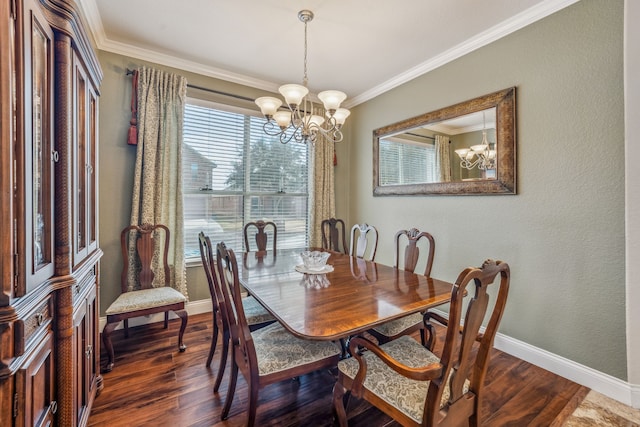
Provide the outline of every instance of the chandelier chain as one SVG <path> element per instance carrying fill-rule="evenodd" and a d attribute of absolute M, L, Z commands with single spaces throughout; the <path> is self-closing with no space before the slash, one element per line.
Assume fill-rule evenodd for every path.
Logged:
<path fill-rule="evenodd" d="M 307 20 L 304 20 L 304 69 L 303 84 L 306 88 L 308 84 L 307 63 L 307 49 L 308 51 L 307 44 Z"/>

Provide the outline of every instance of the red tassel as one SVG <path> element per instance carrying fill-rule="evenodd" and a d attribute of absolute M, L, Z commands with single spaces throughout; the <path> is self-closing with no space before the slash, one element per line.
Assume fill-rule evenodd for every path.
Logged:
<path fill-rule="evenodd" d="M 130 126 L 128 132 L 128 136 L 127 143 L 130 145 L 137 145 L 137 92 L 138 76 L 138 72 L 136 69 L 133 73 L 132 82 L 132 89 L 131 108 L 132 116 L 130 122 Z"/>
<path fill-rule="evenodd" d="M 336 166 L 337 166 L 338 162 L 337 159 L 337 155 L 335 150 L 334 148 L 333 159 L 333 165 Z"/>

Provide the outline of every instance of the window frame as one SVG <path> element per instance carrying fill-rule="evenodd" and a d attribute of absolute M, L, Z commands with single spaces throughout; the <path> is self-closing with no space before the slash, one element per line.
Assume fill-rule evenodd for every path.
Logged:
<path fill-rule="evenodd" d="M 230 196 L 239 196 L 241 199 L 239 203 L 241 211 L 240 216 L 243 225 L 252 220 L 261 219 L 250 217 L 251 197 L 264 197 L 275 196 L 289 198 L 291 201 L 304 196 L 306 213 L 305 218 L 305 246 L 309 246 L 309 234 L 311 214 L 311 203 L 312 191 L 311 187 L 312 173 L 312 162 L 311 147 L 307 146 L 305 155 L 306 171 L 306 192 L 268 192 L 250 189 L 246 186 L 251 184 L 249 179 L 245 179 L 242 190 L 206 190 L 209 195 Z M 245 116 L 250 117 L 264 119 L 259 112 L 250 109 L 192 96 L 187 96 L 186 104 Z M 193 245 L 187 245 L 188 241 L 192 240 L 187 234 L 185 229 L 185 261 L 188 267 L 201 265 L 201 258 L 199 252 L 196 256 Z M 245 170 L 249 170 L 251 158 L 248 154 L 253 141 L 250 135 L 244 134 L 242 148 Z M 191 189 L 187 190 L 183 181 L 183 215 L 187 208 L 186 203 L 187 196 L 204 193 Z M 237 238 L 244 250 L 242 227 Z M 278 232 L 278 247 L 282 247 L 281 231 L 279 227 Z M 182 173 L 183 178 L 191 172 L 184 167 Z M 268 138 L 272 138 L 272 142 L 280 143 L 277 137 L 264 136 Z M 183 135 L 183 148 L 188 145 Z M 291 146 L 292 142 L 284 145 Z M 185 122 L 187 112 L 185 108 Z M 244 176 L 249 176 L 247 171 Z M 213 241 L 215 236 L 211 236 Z M 183 158 L 183 166 L 185 166 Z"/>

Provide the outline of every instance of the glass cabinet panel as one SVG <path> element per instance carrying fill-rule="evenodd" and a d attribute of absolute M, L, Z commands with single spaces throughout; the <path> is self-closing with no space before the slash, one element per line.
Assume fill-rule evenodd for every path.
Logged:
<path fill-rule="evenodd" d="M 97 102 L 98 96 L 79 57 L 74 56 L 74 101 L 74 127 L 75 131 L 73 149 L 74 187 L 73 210 L 74 214 L 73 231 L 74 258 L 73 263 L 74 267 L 78 265 L 97 248 L 97 227 L 96 214 L 97 192 Z"/>
<path fill-rule="evenodd" d="M 16 231 L 19 272 L 25 271 L 25 279 L 17 282 L 16 297 L 25 294 L 53 275 L 53 163 L 56 157 L 53 147 L 52 125 L 53 113 L 53 86 L 52 81 L 53 59 L 53 35 L 49 26 L 36 7 L 32 9 L 26 8 L 24 15 L 23 25 L 24 53 L 24 63 L 20 64 L 24 69 L 26 77 L 24 83 L 25 100 L 18 114 L 18 123 L 24 132 L 24 143 L 22 148 L 19 140 L 16 147 L 17 173 L 16 191 L 18 195 L 16 209 L 24 208 L 25 216 L 19 220 Z"/>

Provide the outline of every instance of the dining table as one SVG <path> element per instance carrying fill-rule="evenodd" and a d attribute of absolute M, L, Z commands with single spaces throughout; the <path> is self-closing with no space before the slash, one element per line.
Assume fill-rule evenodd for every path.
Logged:
<path fill-rule="evenodd" d="M 265 253 L 248 252 L 242 253 L 242 262 L 238 262 L 240 282 L 254 298 L 268 310 L 291 333 L 303 339 L 328 340 L 342 339 L 359 334 L 385 322 L 449 302 L 453 284 L 445 281 L 337 252 L 331 252 L 323 272 L 306 273 L 300 253 L 306 249 L 279 249 Z"/>

